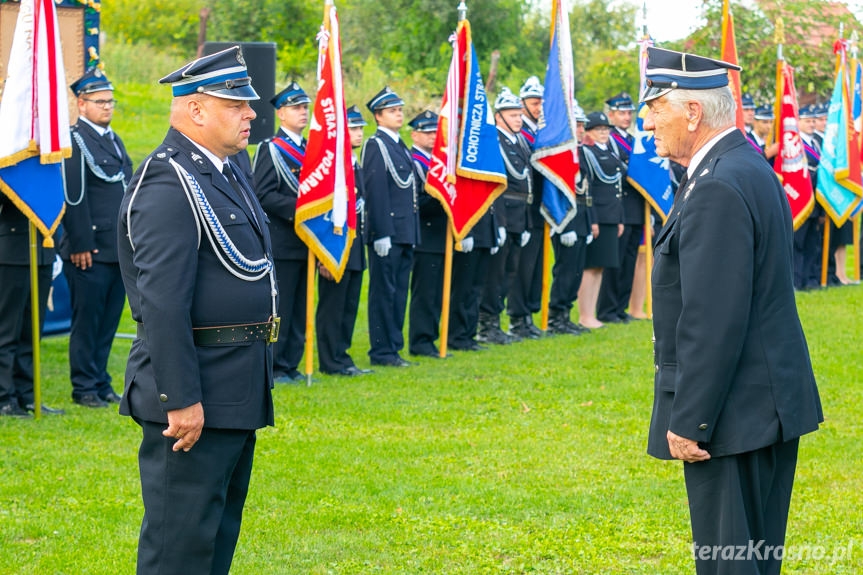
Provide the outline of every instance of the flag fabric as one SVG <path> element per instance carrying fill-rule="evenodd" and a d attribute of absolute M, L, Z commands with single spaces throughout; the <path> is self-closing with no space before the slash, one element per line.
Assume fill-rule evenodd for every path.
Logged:
<path fill-rule="evenodd" d="M 318 87 L 300 179 L 295 221 L 296 232 L 338 282 L 342 278 L 356 233 L 355 186 L 350 140 L 348 134 L 342 74 L 339 24 L 335 6 L 327 2 L 322 26 L 319 34 Z"/>
<path fill-rule="evenodd" d="M 43 235 L 45 247 L 53 247 L 52 236 L 60 222 L 64 211 L 64 196 L 62 174 L 62 160 L 71 156 L 71 150 L 66 83 L 59 37 L 59 27 L 54 2 L 50 0 L 21 0 L 11 49 L 7 75 L 0 108 L 0 190 L 21 210 Z"/>
<path fill-rule="evenodd" d="M 733 18 L 729 4 L 729 0 L 723 0 L 722 36 L 721 45 L 721 60 L 738 66 L 738 56 L 736 46 Z M 736 109 L 735 122 L 737 127 L 745 134 L 745 124 L 743 116 L 742 101 L 742 93 L 739 70 L 728 70 L 729 87 L 731 90 L 736 103 Z"/>
<path fill-rule="evenodd" d="M 798 108 L 792 68 L 780 60 L 780 96 L 778 110 L 778 140 L 781 144 L 779 153 L 774 160 L 774 168 L 783 186 L 791 208 L 794 230 L 798 229 L 810 214 L 814 206 L 814 196 L 806 156 L 798 126 Z"/>
<path fill-rule="evenodd" d="M 574 99 L 574 69 L 568 11 L 566 0 L 554 0 L 552 14 L 551 48 L 546 73 L 542 115 L 540 119 L 531 161 L 534 168 L 544 176 L 541 212 L 554 232 L 561 232 L 576 213 L 575 182 L 579 169 L 577 143 L 575 132 L 576 124 L 573 108 Z"/>
<path fill-rule="evenodd" d="M 852 102 L 852 114 L 857 143 L 861 150 L 861 161 L 863 161 L 863 89 L 860 88 L 863 83 L 863 65 L 858 61 L 854 61 L 851 67 L 854 71 L 854 76 Z M 863 209 L 863 198 L 862 197 L 850 217 L 856 217 Z"/>
<path fill-rule="evenodd" d="M 466 19 L 459 23 L 455 36 L 450 39 L 453 44 L 453 52 L 425 189 L 431 195 L 440 201 L 449 218 L 456 242 L 462 240 L 506 187 L 507 179 L 490 105 L 484 87 L 476 54 L 473 48 L 470 25 Z"/>
<path fill-rule="evenodd" d="M 645 198 L 661 217 L 665 221 L 670 213 L 674 197 L 671 181 L 669 159 L 661 157 L 657 154 L 653 132 L 644 131 L 643 124 L 648 111 L 647 105 L 643 101 L 639 106 L 636 118 L 636 132 L 626 178 Z M 640 93 L 643 93 L 646 79 L 645 74 L 647 58 L 647 48 L 653 45 L 652 39 L 646 37 L 640 44 L 640 62 L 641 78 Z"/>
<path fill-rule="evenodd" d="M 837 54 L 838 66 L 828 114 L 827 128 L 823 143 L 821 161 L 819 165 L 817 183 L 817 199 L 836 225 L 840 228 L 857 208 L 863 195 L 861 183 L 860 149 L 855 139 L 851 105 L 847 83 L 845 48 L 844 42 L 840 40 L 834 47 Z"/>

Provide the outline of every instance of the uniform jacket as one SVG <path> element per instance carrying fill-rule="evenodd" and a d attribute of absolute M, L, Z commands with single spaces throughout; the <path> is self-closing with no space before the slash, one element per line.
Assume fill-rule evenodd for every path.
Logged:
<path fill-rule="evenodd" d="M 816 430 L 823 417 L 807 346 L 797 313 L 792 281 L 792 219 L 785 193 L 769 165 L 753 149 L 737 129 L 718 141 L 678 190 L 673 210 L 657 239 L 652 280 L 655 342 L 655 392 L 647 453 L 668 460 L 667 430 L 698 442 L 714 457 L 748 452 Z"/>
<path fill-rule="evenodd" d="M 420 245 L 420 233 L 418 197 L 420 182 L 419 177 L 416 173 L 412 156 L 401 139 L 397 143 L 385 132 L 379 130 L 365 142 L 362 153 L 362 168 L 366 197 L 366 207 L 368 232 L 366 240 L 370 243 L 385 237 L 390 237 L 393 244 Z M 412 177 L 412 183 L 404 188 L 400 187 L 389 172 L 380 145 L 384 149 L 398 178 L 405 184 Z"/>
<path fill-rule="evenodd" d="M 625 178 L 626 166 L 613 152 L 610 144 L 603 150 L 593 143 L 580 146 L 580 157 L 585 160 L 580 169 L 588 181 L 594 217 L 593 222 L 600 224 L 613 224 L 624 223 L 624 214 L 620 189 Z M 600 175 L 587 160 L 588 153 L 592 153 L 604 175 L 612 177 L 618 173 L 622 174 L 621 181 L 616 184 L 611 184 L 601 181 Z"/>
<path fill-rule="evenodd" d="M 365 243 L 366 227 L 364 224 L 366 218 L 365 209 L 365 189 L 363 179 L 362 169 L 356 161 L 353 165 L 354 171 L 355 188 L 357 219 L 357 224 L 356 237 L 352 243 L 347 265 L 346 269 L 352 271 L 363 271 L 366 267 L 365 251 L 364 247 Z"/>
<path fill-rule="evenodd" d="M 29 219 L 19 210 L 5 194 L 0 193 L 0 265 L 30 266 Z M 53 248 L 43 248 L 41 234 L 37 234 L 38 238 L 37 245 L 37 265 L 53 265 L 55 252 Z"/>
<path fill-rule="evenodd" d="M 624 173 L 624 180 L 621 187 L 621 198 L 624 214 L 624 223 L 630 225 L 643 225 L 645 220 L 645 201 L 643 195 L 629 183 Z M 635 139 L 630 133 L 612 127 L 609 144 L 621 160 L 627 167 Z"/>
<path fill-rule="evenodd" d="M 805 143 L 801 135 L 801 141 L 803 142 L 808 165 L 809 174 L 814 194 L 818 195 L 817 186 L 817 176 L 820 163 L 820 158 L 822 151 L 821 142 L 823 141 L 814 133 L 811 139 L 812 144 Z M 817 219 L 824 215 L 824 210 L 820 203 L 816 200 L 808 219 Z"/>
<path fill-rule="evenodd" d="M 424 187 L 429 167 L 430 158 L 426 153 L 413 146 L 411 151 L 416 170 L 419 177 L 418 204 L 422 243 L 416 247 L 416 251 L 421 252 L 443 254 L 445 250 L 446 236 L 448 224 L 448 217 L 440 201 L 426 192 Z"/>
<path fill-rule="evenodd" d="M 92 257 L 95 262 L 117 263 L 117 216 L 124 193 L 124 185 L 130 181 L 132 174 L 132 163 L 119 136 L 114 133 L 112 142 L 109 135 L 101 136 L 86 122 L 80 120 L 72 129 L 72 156 L 64 161 L 66 209 L 63 221 L 63 234 L 59 244 L 61 258 L 68 260 L 71 254 L 99 250 Z M 104 178 L 112 178 L 122 173 L 122 179 L 109 184 Z M 86 154 L 82 150 L 76 136 L 82 140 L 86 149 Z"/>
<path fill-rule="evenodd" d="M 120 264 L 133 319 L 139 323 L 139 336 L 133 342 L 126 370 L 126 383 L 120 413 L 148 421 L 166 423 L 166 411 L 203 403 L 206 428 L 254 429 L 272 424 L 272 346 L 265 341 L 198 346 L 193 340 L 193 328 L 266 322 L 272 313 L 270 277 L 251 282 L 236 277 L 225 269 L 204 231 L 198 232 L 198 220 L 170 162 L 171 158 L 194 177 L 235 248 L 249 259 L 273 258 L 266 217 L 239 170 L 232 165 L 241 186 L 245 186 L 255 214 L 216 168 L 183 134 L 171 128 L 162 144 L 140 166 L 127 189 L 120 212 L 119 233 Z"/>
<path fill-rule="evenodd" d="M 256 151 L 253 168 L 254 178 L 254 191 L 269 219 L 274 252 L 276 259 L 289 260 L 306 260 L 308 256 L 308 247 L 297 235 L 295 229 L 295 217 L 298 194 L 298 185 L 302 163 L 294 155 L 283 153 L 271 138 L 261 142 Z M 281 162 L 292 175 L 284 177 L 279 174 L 276 164 Z M 293 143 L 288 135 L 280 128 L 276 136 Z M 304 154 L 305 142 L 303 139 L 301 148 Z"/>
<path fill-rule="evenodd" d="M 531 228 L 529 204 L 533 201 L 534 192 L 532 185 L 533 171 L 530 165 L 530 148 L 527 142 L 521 134 L 516 135 L 515 144 L 499 128 L 498 135 L 501 152 L 504 156 L 507 175 L 507 188 L 494 205 L 498 206 L 496 212 L 501 221 L 500 225 L 506 227 L 507 232 L 519 234 Z M 526 177 L 521 179 L 525 169 L 527 172 Z"/>

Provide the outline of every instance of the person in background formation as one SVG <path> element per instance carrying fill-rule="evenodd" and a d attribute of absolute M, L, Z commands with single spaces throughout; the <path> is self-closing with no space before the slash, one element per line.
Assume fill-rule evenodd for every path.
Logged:
<path fill-rule="evenodd" d="M 756 106 L 755 105 L 754 100 L 750 94 L 744 93 L 741 98 L 742 102 L 742 108 L 745 131 L 748 134 L 752 129 L 754 122 L 754 118 Z"/>
<path fill-rule="evenodd" d="M 819 202 L 815 199 L 813 208 L 808 217 L 794 233 L 794 287 L 799 290 L 820 289 L 823 241 L 822 237 L 825 213 Z M 817 111 L 816 106 L 810 105 L 799 109 L 799 130 L 806 156 L 810 178 L 814 193 L 817 194 L 817 177 L 821 154 L 821 143 L 815 134 L 815 118 Z"/>
<path fill-rule="evenodd" d="M 580 335 L 590 330 L 571 321 L 570 314 L 581 284 L 586 254 L 587 242 L 593 240 L 590 236 L 593 218 L 593 207 L 587 180 L 580 171 L 576 178 L 576 214 L 566 225 L 561 233 L 553 235 L 551 239 L 554 252 L 553 278 L 549 303 L 549 332 L 556 334 Z M 581 107 L 574 103 L 573 108 L 576 121 L 576 135 L 578 142 L 582 142 L 586 117 Z M 579 160 L 582 167 L 586 164 L 583 153 L 579 147 Z"/>
<path fill-rule="evenodd" d="M 817 104 L 815 107 L 815 117 L 814 115 L 815 124 L 814 133 L 819 142 L 819 144 L 823 146 L 823 140 L 825 136 L 829 109 L 829 98 L 825 103 Z"/>
<path fill-rule="evenodd" d="M 362 170 L 354 153 L 352 157 L 356 190 L 356 205 L 357 225 L 356 236 L 352 244 L 347 264 L 340 281 L 336 282 L 327 269 L 319 261 L 318 300 L 316 312 L 316 326 L 319 366 L 322 373 L 334 375 L 357 376 L 369 374 L 373 371 L 358 368 L 349 354 L 359 307 L 364 271 L 366 266 L 364 245 L 365 225 L 365 196 Z M 360 149 L 363 142 L 363 129 L 367 124 L 357 106 L 352 106 L 346 111 L 347 121 L 352 150 Z"/>
<path fill-rule="evenodd" d="M 125 294 L 117 253 L 117 216 L 126 186 L 132 175 L 132 163 L 120 138 L 110 127 L 116 103 L 113 85 L 98 68 L 93 68 L 70 86 L 76 97 L 80 120 L 71 128 L 72 156 L 64 161 L 66 211 L 63 220 L 63 233 L 59 246 L 70 291 L 72 317 L 69 344 L 69 360 L 73 402 L 86 407 L 107 407 L 109 403 L 120 403 L 120 397 L 113 388 L 107 366 L 113 341 L 125 303 Z"/>
<path fill-rule="evenodd" d="M 755 111 L 753 129 L 751 133 L 754 142 L 761 151 L 763 157 L 772 163 L 779 151 L 779 146 L 778 142 L 766 143 L 772 140 L 774 125 L 774 112 L 772 106 L 758 106 Z"/>
<path fill-rule="evenodd" d="M 597 319 L 604 323 L 627 323 L 636 318 L 626 311 L 629 304 L 639 249 L 644 235 L 645 207 L 645 200 L 641 193 L 626 179 L 626 171 L 635 139 L 628 131 L 635 108 L 629 95 L 624 91 L 606 100 L 607 114 L 611 127 L 608 143 L 611 150 L 620 160 L 623 166 L 623 174 L 620 188 L 624 227 L 619 239 L 618 255 L 619 259 L 618 264 L 604 273 L 597 302 Z M 638 315 L 642 314 L 641 310 L 637 310 Z"/>
<path fill-rule="evenodd" d="M 615 273 L 620 263 L 620 238 L 624 231 L 624 213 L 621 198 L 621 191 L 626 171 L 626 165 L 612 150 L 609 142 L 611 125 L 607 116 L 601 112 L 593 112 L 587 116 L 585 127 L 586 133 L 581 149 L 584 161 L 581 168 L 592 198 L 594 218 L 591 222 L 592 241 L 587 247 L 585 269 L 578 295 L 579 323 L 584 327 L 591 329 L 605 327 L 596 317 L 598 295 L 605 273 Z"/>
<path fill-rule="evenodd" d="M 682 460 L 690 514 L 697 575 L 780 574 L 782 556 L 774 551 L 783 548 L 800 436 L 816 430 L 823 417 L 806 341 L 799 319 L 792 282 L 792 220 L 787 197 L 772 168 L 752 149 L 735 125 L 735 106 L 726 71 L 735 65 L 694 55 L 648 47 L 646 87 L 641 99 L 650 107 L 643 126 L 655 133 L 658 154 L 688 166 L 671 213 L 657 239 L 653 277 L 655 352 L 654 397 L 647 452 L 656 458 Z M 773 549 L 768 555 L 714 553 L 715 549 L 739 549 Z"/>
<path fill-rule="evenodd" d="M 434 342 L 438 339 L 442 304 L 444 259 L 446 236 L 448 232 L 448 217 L 440 201 L 428 194 L 424 188 L 436 136 L 438 115 L 426 109 L 410 121 L 412 145 L 411 152 L 419 180 L 418 204 L 422 242 L 416 246 L 410 283 L 409 352 L 414 355 L 439 358 L 439 351 Z M 466 238 L 462 243 L 462 249 L 472 250 L 473 238 Z"/>
<path fill-rule="evenodd" d="M 387 86 L 367 103 L 367 107 L 374 115 L 378 128 L 375 134 L 365 142 L 362 154 L 362 162 L 366 201 L 370 275 L 368 296 L 370 349 L 369 354 L 372 365 L 403 367 L 413 365 L 398 354 L 404 347 L 403 329 L 408 296 L 409 282 L 415 247 L 420 244 L 420 233 L 418 205 L 419 180 L 411 154 L 398 133 L 403 124 L 403 100 Z"/>
<path fill-rule="evenodd" d="M 269 101 L 275 109 L 280 126 L 275 136 L 260 143 L 254 158 L 254 190 L 268 217 L 276 264 L 276 275 L 279 293 L 280 336 L 274 347 L 274 376 L 276 383 L 297 383 L 305 379 L 298 369 L 304 350 L 306 317 L 308 248 L 295 232 L 295 218 L 300 175 L 305 155 L 306 141 L 301 134 L 308 124 L 310 98 L 296 82 L 292 82 Z"/>
<path fill-rule="evenodd" d="M 538 130 L 538 126 L 542 113 L 542 101 L 544 94 L 544 87 L 537 76 L 531 76 L 525 82 L 519 90 L 519 97 L 523 104 L 521 134 L 532 148 L 534 145 Z"/>
<path fill-rule="evenodd" d="M 139 327 L 129 355 L 121 414 L 131 416 L 142 429 L 139 463 L 144 512 L 138 547 L 138 574 L 226 575 L 230 570 L 250 481 L 257 429 L 273 424 L 271 340 L 275 330 L 277 295 L 272 251 L 266 216 L 245 178 L 227 158 L 245 149 L 255 114 L 247 101 L 256 99 L 239 46 L 195 60 L 159 81 L 172 86 L 171 126 L 162 144 L 142 163 L 129 185 L 120 210 L 120 263 L 133 318 Z"/>

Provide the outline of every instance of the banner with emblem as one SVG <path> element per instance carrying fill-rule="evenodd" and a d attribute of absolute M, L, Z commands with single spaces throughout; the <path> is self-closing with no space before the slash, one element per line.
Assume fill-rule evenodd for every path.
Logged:
<path fill-rule="evenodd" d="M 553 0 L 552 13 L 551 47 L 546 72 L 542 116 L 540 120 L 531 161 L 533 167 L 545 177 L 543 191 L 541 211 L 553 231 L 560 232 L 576 214 L 575 187 L 576 176 L 579 170 L 577 139 L 575 133 L 576 123 L 573 109 L 574 95 L 574 69 L 568 11 L 566 0 Z"/>
<path fill-rule="evenodd" d="M 833 91 L 829 107 L 827 125 L 817 177 L 817 199 L 838 228 L 843 225 L 858 206 L 862 197 L 860 150 L 855 137 L 846 69 L 845 42 L 841 40 L 834 45 L 838 63 Z"/>
<path fill-rule="evenodd" d="M 356 234 L 355 185 L 350 142 L 347 132 L 347 123 L 342 74 L 339 24 L 335 6 L 327 1 L 322 27 L 318 36 L 319 54 L 317 73 L 318 87 L 300 179 L 295 221 L 295 231 L 338 282 L 341 278 L 347 264 L 351 246 Z"/>
<path fill-rule="evenodd" d="M 54 2 L 50 0 L 21 0 L 0 108 L 0 190 L 21 210 L 43 235 L 46 248 L 53 246 L 52 236 L 60 222 L 64 211 L 64 193 L 62 169 L 62 160 L 71 156 L 71 146 L 66 85 L 59 34 L 59 26 Z"/>
<path fill-rule="evenodd" d="M 780 61 L 780 94 L 778 110 L 777 139 L 780 144 L 780 151 L 774 162 L 774 168 L 786 193 L 791 208 L 794 230 L 798 229 L 810 214 L 814 206 L 814 196 L 806 156 L 798 126 L 798 107 L 792 67 Z"/>
<path fill-rule="evenodd" d="M 425 189 L 431 195 L 440 201 L 450 220 L 456 241 L 463 239 L 506 187 L 506 175 L 491 111 L 473 46 L 469 21 L 465 19 L 459 22 L 454 38 L 450 39 L 453 45 L 453 52 Z"/>
<path fill-rule="evenodd" d="M 863 82 L 863 66 L 858 60 L 852 60 L 852 68 L 854 72 L 852 103 L 852 115 L 857 144 L 861 149 L 861 162 L 863 162 L 863 88 L 860 87 Z M 863 197 L 856 208 L 849 217 L 854 218 L 863 211 Z"/>

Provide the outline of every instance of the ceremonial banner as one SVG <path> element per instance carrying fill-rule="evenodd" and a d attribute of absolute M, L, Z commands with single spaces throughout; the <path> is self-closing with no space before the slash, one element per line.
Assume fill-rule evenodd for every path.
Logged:
<path fill-rule="evenodd" d="M 863 83 L 863 67 L 859 61 L 852 60 L 852 68 L 855 72 L 854 75 L 852 103 L 852 115 L 857 144 L 861 149 L 861 162 L 863 162 L 863 89 L 861 89 L 861 83 Z M 863 196 L 850 216 L 852 218 L 856 217 L 863 209 Z"/>
<path fill-rule="evenodd" d="M 339 25 L 335 6 L 328 2 L 325 8 L 324 20 L 319 34 L 318 89 L 312 116 L 305 156 L 301 172 L 295 220 L 295 231 L 338 282 L 342 277 L 356 233 L 355 185 L 350 142 L 348 135 L 342 76 Z"/>
<path fill-rule="evenodd" d="M 630 157 L 627 179 L 644 197 L 665 221 L 670 213 L 674 198 L 670 175 L 670 166 L 669 159 L 661 157 L 657 154 L 653 132 L 644 131 L 643 124 L 648 111 L 647 105 L 642 102 L 639 106 L 636 119 L 636 130 L 632 153 Z M 645 86 L 645 74 L 647 58 L 647 48 L 653 45 L 652 39 L 647 38 L 640 43 L 640 64 L 641 76 L 640 93 L 643 93 Z"/>
<path fill-rule="evenodd" d="M 798 128 L 798 108 L 793 76 L 793 68 L 781 61 L 781 86 L 778 115 L 779 120 L 778 127 L 779 131 L 780 153 L 775 157 L 774 168 L 783 186 L 791 208 L 793 223 L 795 231 L 806 220 L 814 206 L 814 195 L 809 174 L 808 164 Z"/>
<path fill-rule="evenodd" d="M 828 113 L 828 120 L 818 172 L 817 185 L 817 198 L 837 227 L 842 226 L 857 207 L 863 194 L 861 182 L 860 150 L 855 138 L 847 82 L 844 41 L 838 41 L 835 47 L 838 57 L 837 73 Z"/>
<path fill-rule="evenodd" d="M 473 48 L 469 21 L 461 20 L 453 41 L 453 52 L 432 155 L 425 188 L 428 193 L 439 200 L 449 217 L 456 242 L 462 240 L 506 187 L 506 175 L 496 129 L 492 120 L 492 113 L 484 87 L 476 54 Z"/>
<path fill-rule="evenodd" d="M 574 72 L 568 12 L 566 0 L 554 0 L 552 12 L 552 27 L 551 48 L 546 72 L 542 116 L 540 120 L 531 161 L 533 167 L 545 177 L 543 191 L 541 211 L 553 231 L 560 233 L 576 213 L 575 182 L 579 167 L 573 108 L 574 96 Z"/>
<path fill-rule="evenodd" d="M 738 59 L 735 36 L 733 18 L 729 4 L 729 0 L 723 0 L 722 36 L 721 45 L 721 60 L 738 66 Z M 745 125 L 743 116 L 742 101 L 742 94 L 739 70 L 728 70 L 727 73 L 729 81 L 729 85 L 736 103 L 736 126 L 745 134 Z"/>
<path fill-rule="evenodd" d="M 64 196 L 62 174 L 62 159 L 71 156 L 71 147 L 65 77 L 54 1 L 48 0 L 22 0 L 14 35 L 3 96 L 0 105 L 0 188 L 43 234 L 45 247 L 53 246 L 52 236 L 60 222 L 64 209 Z"/>

